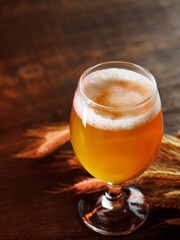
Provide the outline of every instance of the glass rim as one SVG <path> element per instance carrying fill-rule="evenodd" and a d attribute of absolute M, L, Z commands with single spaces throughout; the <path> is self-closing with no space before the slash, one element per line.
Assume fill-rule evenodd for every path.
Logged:
<path fill-rule="evenodd" d="M 136 64 L 130 62 L 120 61 L 108 61 L 106 62 L 102 62 L 93 66 L 88 68 L 88 69 L 83 72 L 79 79 L 78 88 L 82 96 L 86 101 L 89 105 L 90 103 L 92 107 L 95 107 L 107 110 L 118 111 L 125 111 L 135 109 L 140 107 L 151 100 L 155 94 L 157 90 L 157 86 L 156 81 L 154 77 L 147 69 Z M 115 107 L 107 106 L 99 104 L 92 100 L 88 97 L 86 95 L 83 91 L 82 88 L 82 82 L 83 80 L 90 71 L 96 68 L 104 65 L 113 64 L 118 64 L 118 63 L 123 65 L 126 66 L 131 66 L 144 72 L 148 75 L 148 78 L 152 81 L 153 85 L 153 89 L 150 95 L 144 100 L 138 103 L 131 106 Z M 122 67 L 121 69 L 123 69 Z M 131 71 L 133 71 L 132 69 Z"/>

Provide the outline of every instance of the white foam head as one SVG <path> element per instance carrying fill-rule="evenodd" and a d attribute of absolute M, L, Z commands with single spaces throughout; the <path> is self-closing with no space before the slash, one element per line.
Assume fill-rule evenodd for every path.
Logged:
<path fill-rule="evenodd" d="M 75 110 L 78 115 L 82 120 L 84 125 L 88 124 L 97 128 L 111 130 L 119 130 L 132 129 L 142 125 L 154 118 L 159 113 L 161 106 L 160 100 L 158 92 L 154 95 L 151 103 L 146 104 L 137 106 L 148 98 L 152 94 L 154 87 L 153 83 L 146 77 L 138 73 L 128 70 L 124 69 L 112 68 L 108 68 L 110 69 L 99 70 L 89 74 L 84 78 L 75 94 L 73 105 Z M 87 103 L 87 99 L 89 99 L 93 102 L 96 104 L 92 104 Z M 79 92 L 79 91 L 84 94 L 86 98 L 83 97 Z M 126 109 L 131 108 L 131 111 Z"/>

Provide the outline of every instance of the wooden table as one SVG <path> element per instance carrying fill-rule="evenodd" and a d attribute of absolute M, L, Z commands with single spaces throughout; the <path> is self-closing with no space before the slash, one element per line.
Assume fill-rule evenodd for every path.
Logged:
<path fill-rule="evenodd" d="M 78 197 L 72 198 L 70 193 L 55 196 L 47 192 L 55 187 L 59 181 L 69 177 L 61 174 L 51 168 L 57 154 L 52 154 L 48 157 L 37 160 L 15 158 L 14 154 L 18 152 L 24 147 L 25 141 L 24 133 L 31 128 L 68 122 L 73 95 L 79 77 L 85 69 L 100 62 L 111 60 L 117 60 L 130 61 L 148 68 L 156 78 L 160 92 L 163 108 L 165 133 L 175 134 L 180 127 L 180 0 L 174 0 L 78 0 L 25 0 L 21 1 L 1 0 L 0 7 L 0 137 L 0 240 L 12 240 L 81 239 L 110 239 L 110 238 L 94 233 L 83 225 L 79 218 L 77 210 Z M 164 239 L 168 237 L 172 239 L 178 239 L 179 227 L 166 224 L 165 220 L 179 217 L 177 210 L 153 209 L 145 224 L 137 231 L 130 235 L 124 237 L 121 239 Z M 69 149 L 71 144 L 66 144 L 64 148 Z"/>

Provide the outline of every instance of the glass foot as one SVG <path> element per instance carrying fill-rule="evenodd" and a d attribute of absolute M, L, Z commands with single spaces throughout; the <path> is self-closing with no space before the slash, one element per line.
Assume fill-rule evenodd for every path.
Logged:
<path fill-rule="evenodd" d="M 128 234 L 134 231 L 140 227 L 144 223 L 147 218 L 149 212 L 149 208 L 143 194 L 137 189 L 131 186 L 132 187 L 127 187 L 121 190 L 120 194 L 117 196 L 109 195 L 109 192 L 102 193 L 102 192 L 98 195 L 92 196 L 85 199 L 80 200 L 78 206 L 80 215 L 83 222 L 91 229 L 99 233 L 106 235 L 112 236 L 116 236 Z"/>

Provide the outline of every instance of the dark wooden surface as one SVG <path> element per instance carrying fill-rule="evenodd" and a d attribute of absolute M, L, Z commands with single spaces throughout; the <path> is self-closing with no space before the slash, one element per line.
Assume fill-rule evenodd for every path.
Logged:
<path fill-rule="evenodd" d="M 175 134 L 180 127 L 180 0 L 174 0 L 49 0 L 4 0 L 0 0 L 0 137 L 0 240 L 7 240 L 16 239 L 20 240 L 73 239 L 111 239 L 92 232 L 81 223 L 77 211 L 78 198 L 71 198 L 71 194 L 53 195 L 46 192 L 56 187 L 58 181 L 69 178 L 55 171 L 49 166 L 55 161 L 55 154 L 41 160 L 21 159 L 14 158 L 13 155 L 22 149 L 26 130 L 35 126 L 51 125 L 69 121 L 70 108 L 75 88 L 80 74 L 89 67 L 102 61 L 115 60 L 131 61 L 148 68 L 156 78 L 160 92 L 163 106 L 165 133 Z M 168 219 L 179 217 L 179 212 L 175 210 L 157 209 L 152 211 L 146 223 L 136 232 L 121 239 L 139 239 L 177 239 L 180 232 L 178 226 L 170 226 L 164 222 Z M 69 149 L 71 144 L 67 144 L 63 147 Z"/>

